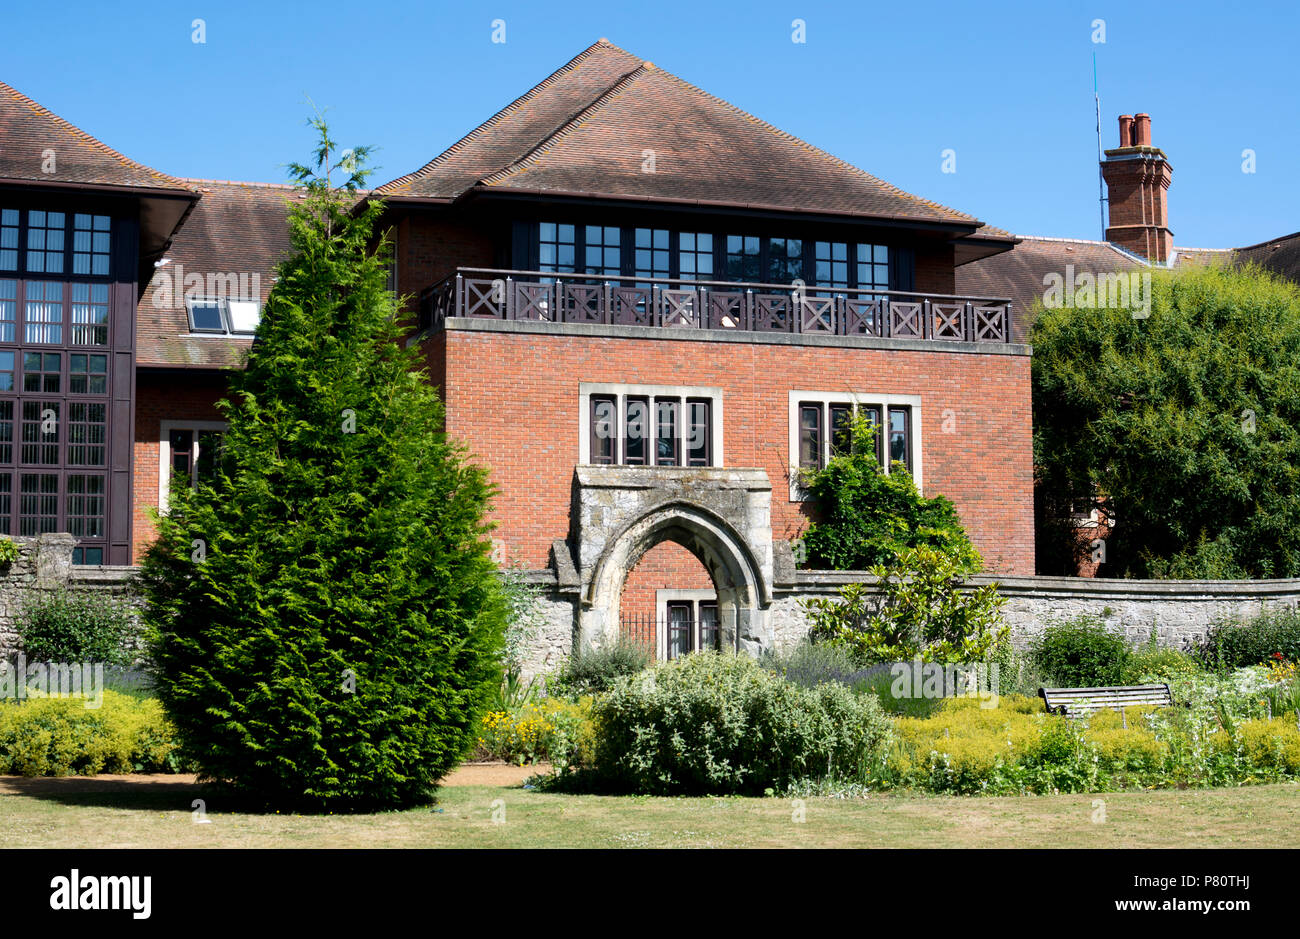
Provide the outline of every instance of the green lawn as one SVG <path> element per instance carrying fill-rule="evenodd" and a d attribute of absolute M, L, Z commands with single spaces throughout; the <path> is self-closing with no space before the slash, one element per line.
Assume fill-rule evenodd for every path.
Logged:
<path fill-rule="evenodd" d="M 795 805 L 786 799 L 607 797 L 555 795 L 526 790 L 518 784 L 477 785 L 472 774 L 462 784 L 444 787 L 437 807 L 360 816 L 292 816 L 222 812 L 220 801 L 186 778 L 156 776 L 42 779 L 0 778 L 0 809 L 7 847 L 971 847 L 1292 847 L 1300 818 L 1300 785 L 1272 785 L 1232 789 L 1004 798 L 970 798 L 883 794 L 854 800 L 807 799 L 804 822 L 794 821 Z M 205 797 L 209 824 L 195 824 L 190 803 Z M 1095 821 L 1094 799 L 1105 800 L 1105 821 Z"/>

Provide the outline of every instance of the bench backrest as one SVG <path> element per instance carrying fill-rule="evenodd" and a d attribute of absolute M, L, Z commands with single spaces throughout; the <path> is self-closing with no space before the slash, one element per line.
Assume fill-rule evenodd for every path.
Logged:
<path fill-rule="evenodd" d="M 1141 706 L 1166 707 L 1172 705 L 1172 697 L 1167 683 L 1132 686 L 1113 686 L 1090 688 L 1040 688 L 1039 692 L 1048 711 L 1074 716 L 1085 715 L 1102 708 L 1118 710 L 1128 707 Z"/>

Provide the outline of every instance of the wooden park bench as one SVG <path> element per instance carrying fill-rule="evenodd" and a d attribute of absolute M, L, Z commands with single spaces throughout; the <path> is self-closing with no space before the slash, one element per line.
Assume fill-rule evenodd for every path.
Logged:
<path fill-rule="evenodd" d="M 1043 698 L 1047 712 L 1074 717 L 1085 717 L 1104 707 L 1123 712 L 1125 708 L 1139 706 L 1169 707 L 1173 703 L 1168 683 L 1146 685 L 1081 688 L 1039 688 L 1039 695 Z"/>

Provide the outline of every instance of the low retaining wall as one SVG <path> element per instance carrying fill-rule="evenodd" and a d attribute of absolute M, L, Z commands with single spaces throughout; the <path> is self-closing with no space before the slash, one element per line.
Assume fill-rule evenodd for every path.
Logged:
<path fill-rule="evenodd" d="M 1154 627 L 1160 646 L 1183 649 L 1202 640 L 1210 624 L 1227 619 L 1246 620 L 1266 610 L 1300 607 L 1300 579 L 1241 581 L 1147 581 L 1059 577 L 977 577 L 970 580 L 975 587 L 995 582 L 1006 602 L 1002 612 L 1011 629 L 1012 643 L 1021 649 L 1049 623 L 1085 615 L 1096 616 L 1137 644 L 1148 640 Z M 808 625 L 802 611 L 802 600 L 817 596 L 833 596 L 844 583 L 870 583 L 874 579 L 859 572 L 802 570 L 795 572 L 792 586 L 778 590 L 769 618 L 778 645 L 788 645 L 806 634 Z"/>
<path fill-rule="evenodd" d="M 1153 629 L 1161 647 L 1184 649 L 1203 639 L 1209 626 L 1223 620 L 1247 620 L 1268 609 L 1300 608 L 1300 579 L 1244 581 L 1148 581 L 1054 577 L 979 577 L 971 579 L 972 588 L 995 582 L 1006 602 L 1002 612 L 1011 629 L 1012 644 L 1022 649 L 1049 624 L 1083 615 L 1096 616 L 1135 644 L 1148 642 Z M 802 604 L 813 597 L 833 597 L 843 585 L 857 582 L 870 584 L 875 579 L 861 572 L 802 570 L 785 572 L 784 582 L 773 589 L 773 602 L 766 612 L 766 624 L 775 647 L 788 647 L 806 636 L 809 626 Z M 540 589 L 545 626 L 529 645 L 526 671 L 532 675 L 554 668 L 574 647 L 579 596 L 550 570 L 528 572 L 530 581 Z"/>

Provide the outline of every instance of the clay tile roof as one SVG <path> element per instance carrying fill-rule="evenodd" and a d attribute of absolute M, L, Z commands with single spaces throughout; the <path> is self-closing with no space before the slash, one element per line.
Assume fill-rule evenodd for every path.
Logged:
<path fill-rule="evenodd" d="M 1041 300 L 1047 287 L 1043 278 L 1053 272 L 1065 278 L 1067 265 L 1072 265 L 1076 275 L 1086 272 L 1096 275 L 1128 271 L 1146 266 L 1141 259 L 1107 242 L 1069 239 L 1020 236 L 1022 240 L 1009 251 L 959 266 L 955 269 L 957 293 L 979 296 L 1004 296 L 1013 299 L 1012 332 L 1014 341 L 1025 341 L 1033 318 L 1032 313 L 1036 302 Z"/>
<path fill-rule="evenodd" d="M 162 173 L 129 159 L 51 112 L 5 83 L 0 84 L 0 180 L 75 183 L 86 185 L 188 191 L 189 187 L 181 180 Z M 43 172 L 46 151 L 53 151 L 55 173 Z"/>
<path fill-rule="evenodd" d="M 178 275 L 184 280 L 199 274 L 207 284 L 209 275 L 234 276 L 246 298 L 264 301 L 272 286 L 277 264 L 288 256 L 290 248 L 287 215 L 289 202 L 297 197 L 293 186 L 204 180 L 186 180 L 202 197 L 174 239 L 163 266 L 155 268 L 153 280 L 139 302 L 137 314 L 138 343 L 137 360 L 140 366 L 163 366 L 221 368 L 241 365 L 251 340 L 211 336 L 191 337 L 183 291 L 163 290 L 164 286 L 174 286 Z"/>
<path fill-rule="evenodd" d="M 860 216 L 916 219 L 977 226 L 974 217 L 906 193 L 614 46 L 603 39 L 416 172 L 378 188 L 378 195 L 453 198 L 479 184 L 486 190 L 536 192 L 695 203 Z M 649 151 L 653 154 L 653 172 L 647 170 Z"/>
<path fill-rule="evenodd" d="M 1253 261 L 1281 276 L 1300 284 L 1300 231 L 1259 244 L 1236 249 L 1233 257 L 1238 261 Z"/>

